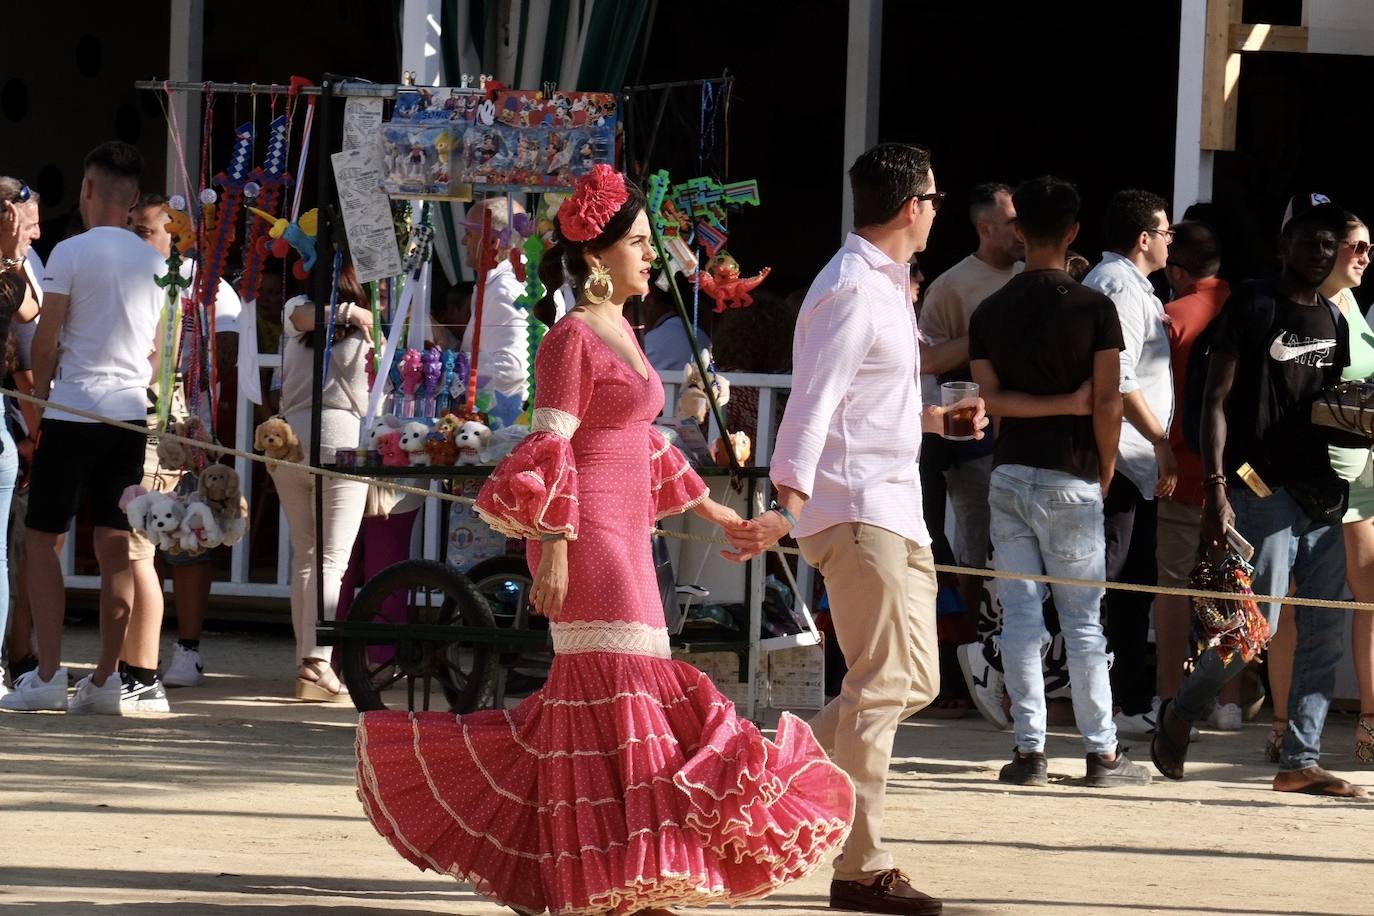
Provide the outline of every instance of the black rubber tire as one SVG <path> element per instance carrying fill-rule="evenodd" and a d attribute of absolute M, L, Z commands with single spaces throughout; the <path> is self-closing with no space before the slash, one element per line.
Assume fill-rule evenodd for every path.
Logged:
<path fill-rule="evenodd" d="M 405 677 L 411 679 L 407 705 L 428 710 L 434 682 L 438 684 L 451 711 L 462 714 L 484 707 L 492 698 L 497 668 L 497 650 L 493 644 L 412 639 L 403 635 L 399 638 L 347 636 L 340 639 L 340 653 L 343 678 L 358 711 L 386 709 L 381 691 Z M 488 603 L 470 579 L 443 563 L 427 560 L 410 560 L 390 566 L 364 585 L 352 606 L 348 618 L 350 622 L 381 622 L 384 601 L 399 590 L 407 593 L 406 623 L 496 628 Z M 393 660 L 373 667 L 369 659 L 369 647 L 393 648 Z M 443 595 L 440 606 L 417 606 L 416 593 Z"/>
<path fill-rule="evenodd" d="M 526 603 L 534 579 L 523 556 L 505 555 L 482 561 L 466 571 L 466 575 L 486 600 L 498 627 L 511 629 L 515 624 L 517 608 L 503 598 L 509 587 L 507 583 L 518 583 L 520 590 L 520 600 Z M 507 696 L 523 696 L 544 685 L 553 657 L 551 648 L 543 650 L 529 650 L 500 653 L 498 664 L 508 669 Z M 548 632 L 548 620 L 528 610 L 524 629 L 531 631 Z"/>

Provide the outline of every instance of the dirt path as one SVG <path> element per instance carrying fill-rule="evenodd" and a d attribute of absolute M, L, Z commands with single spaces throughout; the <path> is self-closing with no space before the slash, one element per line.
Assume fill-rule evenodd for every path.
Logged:
<path fill-rule="evenodd" d="M 364 820 L 352 786 L 352 709 L 299 704 L 290 699 L 291 645 L 283 636 L 209 636 L 205 649 L 212 676 L 207 687 L 172 691 L 173 714 L 121 718 L 0 715 L 0 911 L 39 914 L 350 914 L 430 913 L 490 916 L 504 912 L 443 877 L 418 872 L 397 857 Z M 1051 772 L 1067 778 L 1045 789 L 1005 790 L 994 779 L 1012 739 L 970 718 L 905 725 L 900 732 L 889 792 L 888 833 L 900 863 L 923 889 L 946 898 L 946 914 L 1282 914 L 1286 916 L 1343 916 L 1374 913 L 1374 806 L 1273 794 L 1259 750 L 1268 726 L 1250 725 L 1240 735 L 1207 734 L 1195 747 L 1189 781 L 1129 791 L 1091 791 L 1066 780 L 1082 773 L 1081 745 L 1064 731 L 1051 738 Z M 822 872 L 744 910 L 771 915 L 816 913 L 825 907 L 829 875 Z M 1374 789 L 1374 770 L 1354 770 L 1352 717 L 1332 716 L 1326 736 L 1329 766 Z M 81 628 L 69 634 L 68 658 L 91 659 L 94 632 Z"/>

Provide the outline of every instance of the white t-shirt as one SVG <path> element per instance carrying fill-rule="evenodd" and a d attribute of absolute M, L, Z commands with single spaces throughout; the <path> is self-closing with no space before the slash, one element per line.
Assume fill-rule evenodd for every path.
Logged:
<path fill-rule="evenodd" d="M 134 233 L 124 228 L 97 227 L 59 243 L 51 253 L 42 279 L 45 293 L 71 297 L 60 335 L 56 370 L 50 398 L 54 404 L 65 404 L 126 422 L 146 420 L 146 391 L 152 376 L 150 358 L 165 294 L 154 278 L 167 272 L 162 257 Z M 96 422 L 52 409 L 47 414 L 54 419 L 82 422 Z"/>
<path fill-rule="evenodd" d="M 242 310 L 242 301 L 228 281 L 221 277 L 218 282 L 218 286 L 215 303 L 215 333 L 239 333 L 239 320 Z M 182 276 L 194 282 L 195 261 L 183 261 L 181 270 Z"/>

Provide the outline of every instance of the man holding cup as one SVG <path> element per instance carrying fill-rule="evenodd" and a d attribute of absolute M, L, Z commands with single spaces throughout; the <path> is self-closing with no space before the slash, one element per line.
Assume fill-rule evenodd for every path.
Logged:
<path fill-rule="evenodd" d="M 835 866 L 829 901 L 833 909 L 928 916 L 942 912 L 941 902 L 913 888 L 882 843 L 885 786 L 897 725 L 929 703 L 939 691 L 939 670 L 935 621 L 936 582 L 931 541 L 923 520 L 918 459 L 922 431 L 943 434 L 946 407 L 921 405 L 917 332 L 908 287 L 910 258 L 923 249 L 943 194 L 936 190 L 927 149 L 887 142 L 864 152 L 850 168 L 855 230 L 813 283 L 801 307 L 794 339 L 793 391 L 778 434 L 770 475 L 778 493 L 771 510 L 726 532 L 735 550 L 725 556 L 742 562 L 792 532 L 807 560 L 824 574 L 836 633 L 848 667 L 841 694 L 811 722 L 818 741 L 855 782 L 856 806 L 853 830 Z M 955 405 L 965 429 L 978 438 L 986 424 L 982 402 L 973 397 Z"/>
<path fill-rule="evenodd" d="M 989 413 L 1000 417 L 989 495 L 994 566 L 999 571 L 1102 581 L 1105 563 L 1103 500 L 1114 474 L 1123 407 L 1118 385 L 1123 337 L 1115 307 L 1109 298 L 1074 281 L 1065 271 L 1065 255 L 1078 230 L 1079 195 L 1072 184 L 1047 176 L 1024 182 L 1014 193 L 1018 233 L 1026 243 L 1026 270 L 977 307 L 970 324 L 970 361 Z M 1052 585 L 1068 657 L 1075 717 L 1087 748 L 1086 783 L 1093 787 L 1149 784 L 1149 771 L 1128 759 L 1117 744 L 1105 640 L 1100 618 L 1101 587 Z M 1046 710 L 1040 653 L 1050 640 L 1043 618 L 1045 585 L 1022 579 L 1001 579 L 997 585 L 1005 619 L 999 642 L 1017 742 L 1011 762 L 1001 769 L 999 780 L 1018 785 L 1046 785 L 1049 779 L 1045 745 Z"/>

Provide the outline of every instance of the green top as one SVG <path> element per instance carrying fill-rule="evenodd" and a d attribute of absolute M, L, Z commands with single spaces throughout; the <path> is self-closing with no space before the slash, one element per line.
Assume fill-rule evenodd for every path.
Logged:
<path fill-rule="evenodd" d="M 1343 371 L 1342 378 L 1346 380 L 1363 380 L 1374 377 L 1374 334 L 1354 297 L 1349 290 L 1344 290 L 1337 296 L 1337 304 L 1343 307 L 1348 324 L 1350 335 L 1350 365 Z"/>

